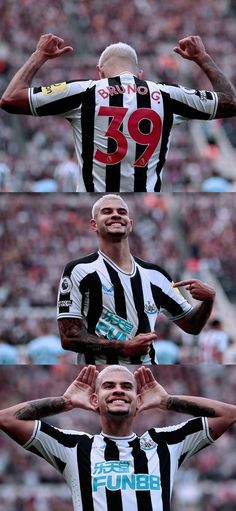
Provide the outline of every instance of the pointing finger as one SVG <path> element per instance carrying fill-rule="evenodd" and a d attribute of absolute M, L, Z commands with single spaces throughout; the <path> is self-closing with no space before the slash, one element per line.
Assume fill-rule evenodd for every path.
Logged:
<path fill-rule="evenodd" d="M 195 281 L 194 279 L 190 279 L 188 280 L 184 280 L 177 282 L 173 283 L 173 287 L 176 288 L 174 287 L 179 287 L 193 284 Z"/>

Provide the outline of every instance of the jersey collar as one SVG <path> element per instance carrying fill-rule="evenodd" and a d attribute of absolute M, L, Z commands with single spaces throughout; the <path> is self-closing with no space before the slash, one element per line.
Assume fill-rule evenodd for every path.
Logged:
<path fill-rule="evenodd" d="M 131 435 L 122 437 L 118 436 L 112 436 L 105 434 L 102 430 L 101 434 L 103 437 L 104 438 L 109 438 L 109 439 L 114 441 L 119 440 L 123 440 L 130 441 L 135 439 L 137 435 L 133 432 Z"/>
<path fill-rule="evenodd" d="M 111 266 L 120 272 L 126 275 L 132 276 L 134 275 L 136 270 L 136 266 L 135 261 L 132 255 L 131 256 L 132 267 L 131 272 L 127 272 L 125 271 L 117 265 L 105 254 L 99 249 L 98 252 Z"/>

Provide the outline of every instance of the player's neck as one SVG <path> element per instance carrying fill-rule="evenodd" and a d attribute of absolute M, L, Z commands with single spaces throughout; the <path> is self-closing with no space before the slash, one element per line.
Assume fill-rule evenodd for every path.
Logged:
<path fill-rule="evenodd" d="M 101 240 L 100 247 L 99 245 L 100 250 L 120 268 L 125 271 L 131 273 L 133 265 L 132 258 L 130 252 L 128 241 L 129 240 L 125 239 L 118 242 L 106 242 L 106 240 Z"/>
<path fill-rule="evenodd" d="M 121 417 L 103 417 L 101 421 L 102 426 L 102 430 L 105 435 L 117 437 L 127 437 L 133 434 L 133 418 L 131 417 L 127 418 Z"/>

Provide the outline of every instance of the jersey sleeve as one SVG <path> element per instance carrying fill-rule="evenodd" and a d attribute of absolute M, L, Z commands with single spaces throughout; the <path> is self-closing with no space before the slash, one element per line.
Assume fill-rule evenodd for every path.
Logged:
<path fill-rule="evenodd" d="M 189 420 L 185 422 L 179 424 L 175 426 L 171 426 L 155 430 L 156 432 L 161 434 L 171 450 L 171 446 L 175 446 L 175 455 L 178 459 L 178 466 L 180 466 L 182 462 L 190 457 L 195 454 L 202 449 L 213 443 L 213 439 L 211 438 L 208 425 L 208 421 L 206 417 L 198 417 Z"/>
<path fill-rule="evenodd" d="M 190 89 L 179 85 L 171 85 L 159 84 L 161 92 L 168 97 L 168 102 L 173 114 L 173 123 L 178 124 L 189 119 L 194 119 L 209 120 L 214 118 L 216 114 L 218 103 L 218 97 L 215 91 L 211 91 Z"/>
<path fill-rule="evenodd" d="M 48 462 L 56 469 L 62 473 L 71 458 L 73 449 L 75 449 L 80 436 L 80 432 L 61 430 L 41 421 L 36 421 L 34 430 L 32 435 L 28 442 L 22 446 L 26 449 L 43 458 Z"/>
<path fill-rule="evenodd" d="M 64 318 L 83 318 L 82 307 L 84 304 L 83 300 L 83 296 L 80 289 L 81 276 L 78 267 L 71 269 L 70 262 L 65 268 L 60 281 L 58 293 L 57 312 L 57 319 Z"/>
<path fill-rule="evenodd" d="M 211 438 L 208 425 L 208 421 L 206 417 L 198 417 L 200 418 L 191 419 L 183 425 L 183 430 L 186 426 L 186 430 L 190 432 L 185 437 L 183 443 L 181 447 L 181 453 L 183 460 L 187 459 L 205 447 L 213 443 L 213 439 Z"/>
<path fill-rule="evenodd" d="M 77 112 L 79 114 L 82 101 L 87 89 L 93 87 L 94 83 L 92 80 L 86 80 L 84 81 L 79 81 L 63 82 L 45 86 L 28 88 L 28 94 L 29 104 L 32 115 L 37 116 L 50 116 L 48 115 L 59 116 L 69 118 L 73 118 Z"/>
<path fill-rule="evenodd" d="M 181 293 L 178 288 L 173 288 L 173 282 L 169 281 L 168 279 L 164 277 L 161 298 L 161 305 L 160 312 L 164 314 L 169 320 L 174 321 L 182 318 L 192 310 L 191 304 L 185 299 Z"/>

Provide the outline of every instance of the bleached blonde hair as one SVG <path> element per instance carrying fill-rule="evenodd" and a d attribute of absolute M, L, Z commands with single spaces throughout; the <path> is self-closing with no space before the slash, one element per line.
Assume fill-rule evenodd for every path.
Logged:
<path fill-rule="evenodd" d="M 137 389 L 137 383 L 132 372 L 125 366 L 117 365 L 110 365 L 106 367 L 98 374 L 96 381 L 95 388 L 95 392 L 97 392 L 101 384 L 101 382 L 104 376 L 105 375 L 111 372 L 118 371 L 127 373 L 132 376 L 132 377 L 136 391 Z"/>
<path fill-rule="evenodd" d="M 129 209 L 126 203 L 120 195 L 114 194 L 107 194 L 98 199 L 94 204 L 92 208 L 92 218 L 94 219 L 97 215 L 103 201 L 107 199 L 118 199 L 122 201 L 126 208 L 129 215 Z"/>
<path fill-rule="evenodd" d="M 98 64 L 100 68 L 110 60 L 123 59 L 130 61 L 130 62 L 135 69 L 138 68 L 138 59 L 137 54 L 134 48 L 131 46 L 127 44 L 122 42 L 118 42 L 110 45 L 105 48 L 101 55 Z"/>

